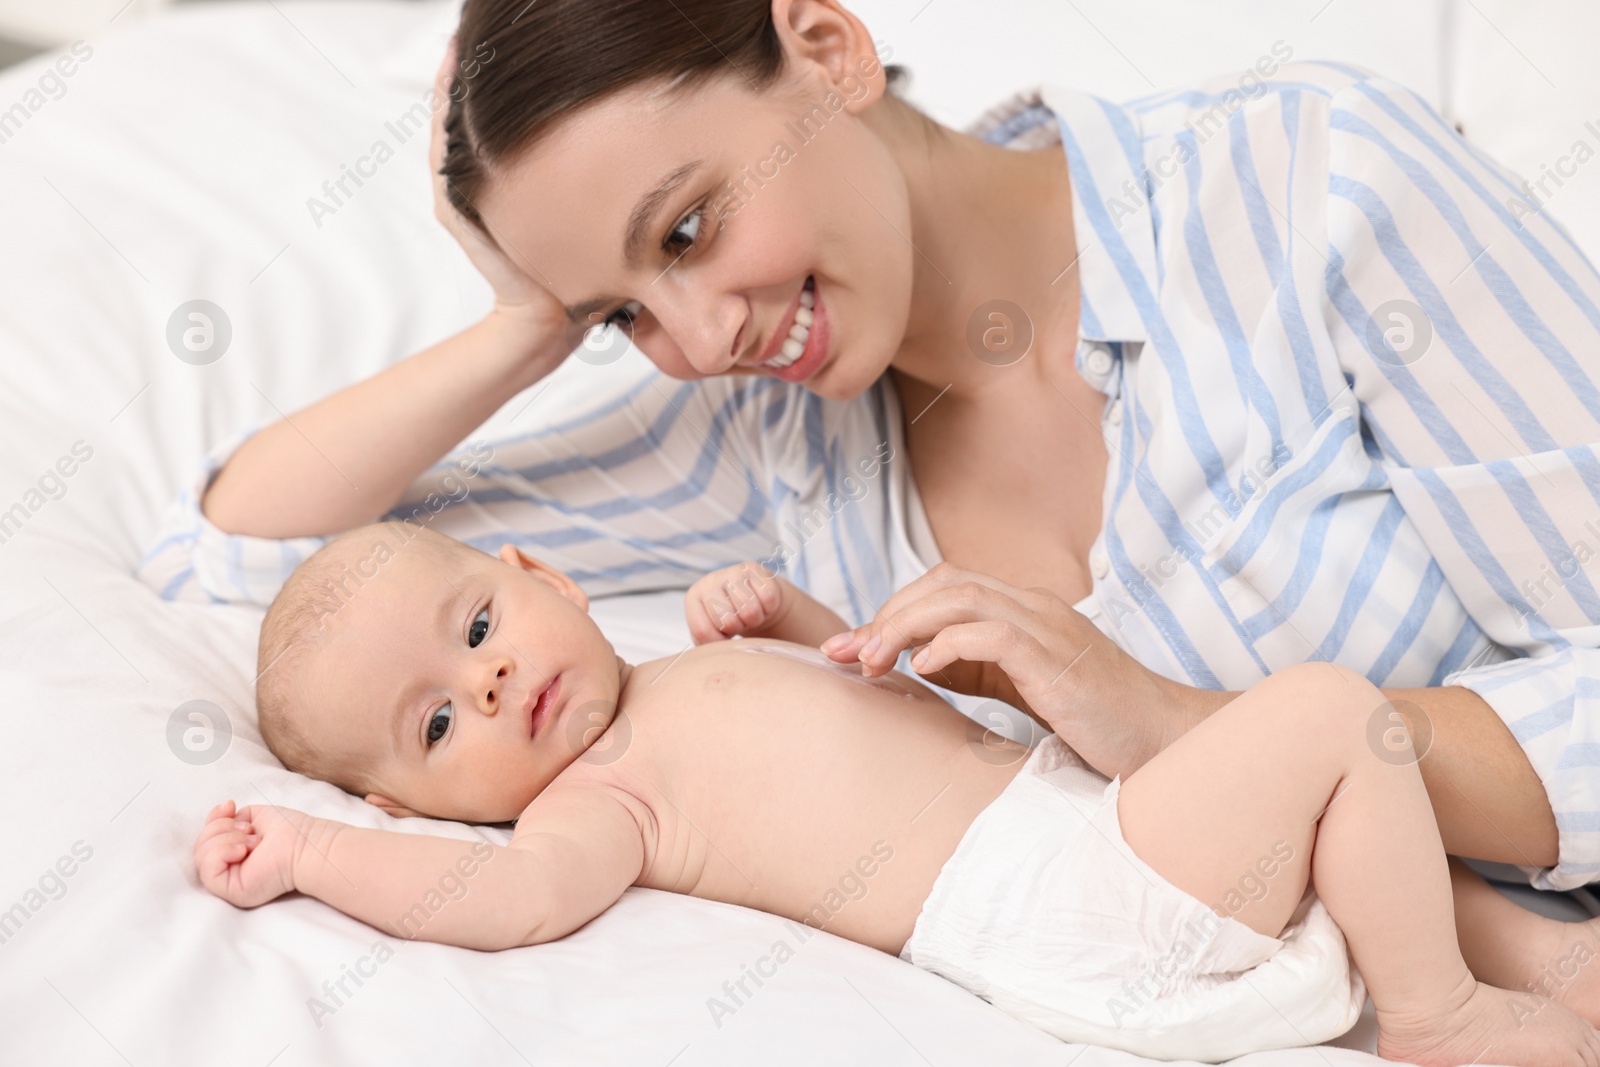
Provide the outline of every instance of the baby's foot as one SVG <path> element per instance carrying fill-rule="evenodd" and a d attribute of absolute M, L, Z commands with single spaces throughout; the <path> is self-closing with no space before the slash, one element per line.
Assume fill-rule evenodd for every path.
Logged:
<path fill-rule="evenodd" d="M 1554 998 L 1593 1024 L 1600 1025 L 1600 917 L 1580 923 L 1563 923 L 1561 934 L 1553 948 L 1541 959 L 1529 961 L 1532 974 L 1526 983 L 1519 983 L 1519 989 L 1527 989 L 1526 1001 L 1532 1006 L 1540 998 Z"/>
<path fill-rule="evenodd" d="M 1453 1001 L 1431 1012 L 1406 1014 L 1378 1011 L 1378 1053 L 1382 1058 L 1431 1067 L 1444 1067 L 1483 1062 L 1525 1067 L 1600 1067 L 1600 1032 L 1569 1008 L 1547 997 L 1534 1003 L 1526 993 L 1520 994 L 1468 980 Z"/>

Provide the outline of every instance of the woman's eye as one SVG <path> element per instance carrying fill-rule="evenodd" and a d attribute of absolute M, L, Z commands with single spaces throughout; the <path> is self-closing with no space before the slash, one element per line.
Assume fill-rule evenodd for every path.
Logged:
<path fill-rule="evenodd" d="M 468 641 L 469 647 L 476 648 L 486 638 L 489 628 L 489 613 L 486 607 L 475 616 L 469 628 Z"/>
<path fill-rule="evenodd" d="M 680 245 L 692 247 L 699 238 L 705 211 L 704 206 L 695 209 L 685 216 L 671 232 L 664 243 L 664 248 L 669 251 Z"/>
<path fill-rule="evenodd" d="M 453 713 L 452 704 L 446 703 L 434 712 L 428 723 L 427 734 L 427 741 L 430 746 L 442 738 L 448 730 Z"/>
<path fill-rule="evenodd" d="M 630 301 L 610 314 L 599 324 L 601 328 L 613 326 L 626 331 L 631 329 L 634 321 L 642 311 L 642 304 L 636 301 Z"/>

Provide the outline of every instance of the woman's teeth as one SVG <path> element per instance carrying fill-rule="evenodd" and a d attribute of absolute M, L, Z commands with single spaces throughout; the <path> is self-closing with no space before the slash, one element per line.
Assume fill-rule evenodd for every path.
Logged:
<path fill-rule="evenodd" d="M 815 298 L 808 279 L 807 287 L 803 289 L 800 295 L 800 305 L 796 311 L 793 325 L 778 354 L 763 364 L 772 369 L 781 369 L 794 363 L 804 351 L 814 317 L 813 309 Z"/>

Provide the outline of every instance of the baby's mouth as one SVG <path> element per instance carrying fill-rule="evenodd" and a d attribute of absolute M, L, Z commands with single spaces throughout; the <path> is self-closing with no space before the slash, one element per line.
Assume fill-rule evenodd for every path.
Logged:
<path fill-rule="evenodd" d="M 550 716 L 550 712 L 560 688 L 561 677 L 559 674 L 540 692 L 530 695 L 527 711 L 530 722 L 530 738 L 537 736 Z"/>

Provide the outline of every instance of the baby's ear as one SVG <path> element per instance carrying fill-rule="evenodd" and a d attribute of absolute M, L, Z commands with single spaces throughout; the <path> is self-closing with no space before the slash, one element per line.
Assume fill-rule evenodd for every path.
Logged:
<path fill-rule="evenodd" d="M 583 590 L 564 573 L 524 553 L 514 545 L 508 543 L 503 545 L 499 553 L 499 559 L 508 565 L 524 571 L 544 582 L 586 612 L 590 602 Z"/>
<path fill-rule="evenodd" d="M 395 818 L 419 817 L 418 813 L 394 801 L 383 795 L 375 793 L 370 793 L 365 796 L 365 801 L 379 808 Z"/>

